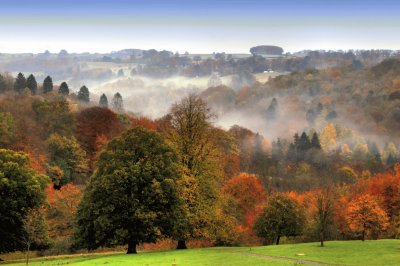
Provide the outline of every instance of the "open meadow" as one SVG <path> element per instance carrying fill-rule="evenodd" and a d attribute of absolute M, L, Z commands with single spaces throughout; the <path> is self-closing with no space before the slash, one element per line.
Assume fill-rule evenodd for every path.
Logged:
<path fill-rule="evenodd" d="M 371 240 L 366 242 L 358 241 L 332 241 L 326 242 L 326 247 L 320 248 L 318 242 L 298 244 L 292 244 L 252 247 L 228 247 L 206 248 L 183 250 L 139 252 L 139 254 L 129 255 L 118 253 L 109 253 L 103 254 L 99 253 L 58 256 L 32 259 L 29 265 L 116 265 L 120 266 L 129 265 L 145 265 L 149 266 L 156 265 L 174 266 L 188 265 L 192 266 L 203 265 L 293 265 L 400 265 L 400 240 Z M 3 262 L 4 265 L 24 265 L 26 262 L 22 261 Z"/>

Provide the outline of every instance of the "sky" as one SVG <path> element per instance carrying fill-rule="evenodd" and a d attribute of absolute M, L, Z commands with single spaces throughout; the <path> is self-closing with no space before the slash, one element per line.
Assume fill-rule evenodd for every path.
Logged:
<path fill-rule="evenodd" d="M 308 49 L 342 50 L 355 49 L 400 49 L 400 1 L 391 0 L 335 1 L 313 0 L 192 0 L 81 0 L 35 0 L 4 1 L 0 0 L 0 53 L 18 53 L 29 52 L 38 53 L 47 50 L 55 52 L 65 49 L 69 52 L 108 52 L 130 48 L 168 50 L 175 52 L 206 53 L 218 52 L 235 53 L 248 53 L 251 46 L 258 45 L 277 45 L 283 47 L 286 52 L 293 52 Z"/>

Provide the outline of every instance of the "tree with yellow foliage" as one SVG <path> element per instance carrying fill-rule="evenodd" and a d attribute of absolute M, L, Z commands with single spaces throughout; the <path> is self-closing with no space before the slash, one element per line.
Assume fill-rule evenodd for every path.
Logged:
<path fill-rule="evenodd" d="M 336 148 L 337 142 L 337 132 L 335 127 L 333 123 L 329 123 L 322 131 L 322 132 L 320 136 L 320 142 L 322 147 L 324 151 L 330 151 Z"/>

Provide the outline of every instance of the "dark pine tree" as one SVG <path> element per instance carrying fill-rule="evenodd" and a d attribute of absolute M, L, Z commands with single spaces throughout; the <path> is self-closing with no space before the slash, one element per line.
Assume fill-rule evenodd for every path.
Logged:
<path fill-rule="evenodd" d="M 103 93 L 100 98 L 99 103 L 99 105 L 102 107 L 106 107 L 107 109 L 108 105 L 108 100 L 107 96 Z"/>
<path fill-rule="evenodd" d="M 277 99 L 275 98 L 273 98 L 268 108 L 266 114 L 267 112 L 267 118 L 271 120 L 274 120 L 276 117 L 278 105 Z"/>
<path fill-rule="evenodd" d="M 387 166 L 391 166 L 395 164 L 397 162 L 393 155 L 391 154 L 390 153 L 386 161 Z"/>
<path fill-rule="evenodd" d="M 269 161 L 268 154 L 264 151 L 263 146 L 263 140 L 264 140 L 263 136 L 258 133 L 257 133 L 255 137 L 254 144 L 253 166 L 253 171 L 258 174 L 262 175 L 266 174 L 266 170 L 268 167 Z"/>
<path fill-rule="evenodd" d="M 43 93 L 48 93 L 52 91 L 53 91 L 53 82 L 51 77 L 49 76 L 48 76 L 44 79 L 43 84 Z"/>
<path fill-rule="evenodd" d="M 70 94 L 69 93 L 69 88 L 66 82 L 62 82 L 59 88 L 59 94 L 66 95 Z"/>
<path fill-rule="evenodd" d="M 311 148 L 318 149 L 320 150 L 321 148 L 321 146 L 318 135 L 316 132 L 314 132 L 311 140 Z"/>
<path fill-rule="evenodd" d="M 89 94 L 89 90 L 85 85 L 81 87 L 79 91 L 77 96 L 78 100 L 82 101 L 83 102 L 88 102 L 90 101 Z"/>
<path fill-rule="evenodd" d="M 27 79 L 26 84 L 26 88 L 27 86 L 30 90 L 32 95 L 36 95 L 37 91 L 37 83 L 35 77 L 34 78 L 33 74 L 30 74 Z"/>
<path fill-rule="evenodd" d="M 22 93 L 25 88 L 26 88 L 26 79 L 24 75 L 20 72 L 17 76 L 16 80 L 14 84 L 14 88 L 17 93 Z"/>
<path fill-rule="evenodd" d="M 112 102 L 112 106 L 114 111 L 118 113 L 120 113 L 124 111 L 123 102 L 123 100 L 121 95 L 118 91 L 114 96 Z"/>
<path fill-rule="evenodd" d="M 0 93 L 5 93 L 7 89 L 7 87 L 6 82 L 4 78 L 0 73 Z"/>
<path fill-rule="evenodd" d="M 304 132 L 303 132 L 299 140 L 297 148 L 300 152 L 304 153 L 305 152 L 309 149 L 310 149 L 311 145 L 310 141 L 306 133 Z"/>

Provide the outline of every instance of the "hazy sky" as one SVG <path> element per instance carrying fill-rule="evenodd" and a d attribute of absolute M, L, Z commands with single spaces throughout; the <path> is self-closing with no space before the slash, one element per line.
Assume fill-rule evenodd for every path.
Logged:
<path fill-rule="evenodd" d="M 278 45 L 291 52 L 306 49 L 400 49 L 400 1 L 390 0 L 336 1 L 312 0 L 278 0 L 274 1 L 260 0 L 157 0 L 132 1 L 124 0 L 79 0 L 47 0 L 43 1 L 20 0 L 16 1 L 0 1 L 0 52 L 42 52 L 47 49 L 54 53 L 66 48 L 69 52 L 107 52 L 126 48 L 165 49 L 173 51 L 197 53 L 225 52 L 232 53 L 247 53 L 251 46 L 263 44 L 273 44 Z"/>

